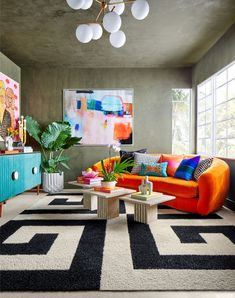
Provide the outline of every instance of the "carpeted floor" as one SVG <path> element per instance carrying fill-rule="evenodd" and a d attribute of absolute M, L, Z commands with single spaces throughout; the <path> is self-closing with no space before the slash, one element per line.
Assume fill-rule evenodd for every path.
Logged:
<path fill-rule="evenodd" d="M 147 226 L 133 221 L 133 206 L 120 201 L 120 214 L 119 218 L 107 221 L 97 219 L 96 212 L 82 209 L 82 196 L 65 193 L 59 195 L 43 197 L 29 209 L 25 210 L 15 218 L 1 227 L 1 289 L 5 291 L 54 291 L 99 290 L 119 291 L 136 290 L 235 290 L 235 213 L 225 209 L 206 217 L 183 213 L 169 208 L 159 208 L 159 220 Z"/>

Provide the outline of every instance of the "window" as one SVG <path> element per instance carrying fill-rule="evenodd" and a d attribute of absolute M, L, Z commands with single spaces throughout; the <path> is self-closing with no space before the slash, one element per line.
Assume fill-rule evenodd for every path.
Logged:
<path fill-rule="evenodd" d="M 197 91 L 197 154 L 213 155 L 225 157 L 235 157 L 235 62 L 234 62 L 198 86 Z"/>
<path fill-rule="evenodd" d="M 189 153 L 190 137 L 190 124 L 191 102 L 191 89 L 173 89 L 172 92 L 172 153 L 176 154 L 181 153 Z"/>

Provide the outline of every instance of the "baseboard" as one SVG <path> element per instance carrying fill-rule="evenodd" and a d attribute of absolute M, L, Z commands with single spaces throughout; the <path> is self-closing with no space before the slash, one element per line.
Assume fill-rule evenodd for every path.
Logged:
<path fill-rule="evenodd" d="M 224 205 L 228 208 L 234 211 L 235 211 L 235 201 L 230 200 L 232 199 L 227 198 L 225 201 Z"/>

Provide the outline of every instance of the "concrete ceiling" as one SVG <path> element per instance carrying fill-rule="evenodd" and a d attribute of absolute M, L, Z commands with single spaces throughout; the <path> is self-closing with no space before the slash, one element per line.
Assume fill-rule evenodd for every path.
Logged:
<path fill-rule="evenodd" d="M 90 10 L 84 11 L 76 11 L 71 9 L 64 0 L 0 0 L 1 6 L 0 34 L 1 40 L 1 51 L 20 66 L 29 66 L 33 65 L 44 66 L 90 67 L 94 68 L 103 67 L 177 67 L 190 66 L 197 62 L 208 50 L 227 30 L 235 21 L 235 0 L 148 0 L 150 7 L 150 14 L 144 21 L 138 21 L 133 18 L 130 12 L 130 5 L 126 5 L 125 11 L 122 17 L 122 30 L 126 33 L 127 41 L 123 48 L 116 49 L 111 46 L 108 39 L 109 35 L 106 32 L 100 40 L 84 44 L 78 42 L 75 35 L 75 31 L 78 23 L 94 20 L 99 10 L 99 6 L 95 2 Z"/>

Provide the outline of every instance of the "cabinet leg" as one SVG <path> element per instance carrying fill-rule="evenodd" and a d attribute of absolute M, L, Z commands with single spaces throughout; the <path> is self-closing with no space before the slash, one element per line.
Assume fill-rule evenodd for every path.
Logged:
<path fill-rule="evenodd" d="M 2 215 L 3 207 L 3 203 L 0 203 L 0 218 Z"/>
<path fill-rule="evenodd" d="M 37 185 L 37 195 L 39 195 L 40 191 L 40 185 Z"/>

